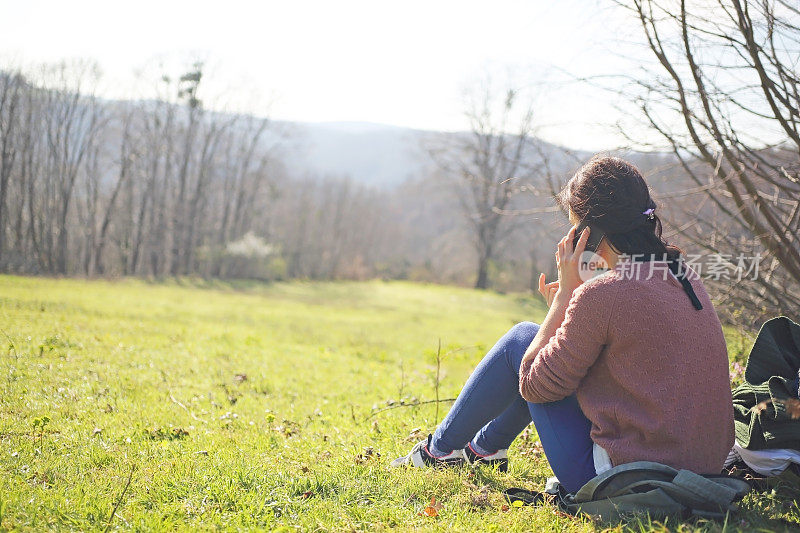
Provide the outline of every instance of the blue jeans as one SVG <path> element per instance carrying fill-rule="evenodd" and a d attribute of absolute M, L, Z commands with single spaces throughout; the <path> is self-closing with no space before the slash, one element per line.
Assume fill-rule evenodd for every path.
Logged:
<path fill-rule="evenodd" d="M 518 323 L 506 333 L 485 356 L 467 381 L 453 406 L 433 435 L 432 446 L 445 454 L 464 447 L 471 442 L 478 448 L 491 453 L 507 448 L 521 431 L 529 424 L 533 422 L 551 468 L 565 489 L 574 492 L 596 475 L 593 458 L 593 443 L 590 437 L 591 424 L 580 408 L 574 395 L 556 402 L 539 404 L 526 402 L 519 393 L 519 370 L 523 356 L 539 329 L 539 325 L 529 322 Z"/>

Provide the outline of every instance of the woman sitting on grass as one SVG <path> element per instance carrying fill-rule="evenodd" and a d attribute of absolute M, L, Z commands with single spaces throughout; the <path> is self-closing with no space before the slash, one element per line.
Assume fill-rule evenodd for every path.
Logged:
<path fill-rule="evenodd" d="M 573 493 L 590 479 L 614 466 L 643 459 L 704 474 L 719 474 L 734 441 L 733 415 L 726 345 L 719 319 L 698 275 L 682 263 L 680 250 L 661 238 L 662 229 L 648 187 L 636 166 L 618 158 L 594 157 L 577 172 L 558 197 L 574 226 L 589 224 L 575 244 L 576 226 L 558 244 L 556 259 L 559 280 L 547 284 L 541 274 L 539 288 L 550 309 L 542 325 L 524 321 L 507 332 L 480 362 L 435 433 L 413 447 L 409 455 L 393 461 L 393 466 L 433 467 L 480 463 L 495 464 L 504 472 L 508 466 L 507 447 L 532 420 L 553 472 L 564 488 Z M 610 270 L 591 279 L 582 275 L 581 256 L 593 231 L 598 253 Z"/>

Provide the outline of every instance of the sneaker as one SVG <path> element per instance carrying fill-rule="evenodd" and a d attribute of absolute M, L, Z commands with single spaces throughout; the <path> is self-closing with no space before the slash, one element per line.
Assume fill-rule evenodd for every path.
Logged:
<path fill-rule="evenodd" d="M 474 451 L 470 443 L 463 450 L 466 457 L 471 465 L 484 464 L 490 466 L 496 466 L 500 472 L 506 473 L 508 469 L 508 449 L 503 449 L 499 450 L 493 454 L 489 455 L 481 455 Z"/>
<path fill-rule="evenodd" d="M 439 468 L 466 465 L 468 462 L 464 450 L 460 449 L 456 450 L 445 456 L 441 457 L 435 457 L 429 451 L 429 446 L 432 436 L 428 434 L 428 438 L 417 443 L 412 449 L 408 455 L 396 459 L 389 464 L 393 467 L 404 466 L 424 468 L 428 467 Z"/>

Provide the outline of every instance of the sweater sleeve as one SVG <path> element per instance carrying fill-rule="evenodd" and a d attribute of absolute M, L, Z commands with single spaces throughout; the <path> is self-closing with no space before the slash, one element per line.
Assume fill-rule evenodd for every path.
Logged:
<path fill-rule="evenodd" d="M 525 400 L 535 403 L 543 403 L 561 400 L 575 392 L 579 384 L 599 355 L 607 341 L 608 329 L 618 288 L 617 284 L 598 280 L 582 284 L 576 289 L 570 299 L 565 315 L 565 319 L 548 342 L 534 357 L 524 362 L 520 370 L 520 392 Z"/>

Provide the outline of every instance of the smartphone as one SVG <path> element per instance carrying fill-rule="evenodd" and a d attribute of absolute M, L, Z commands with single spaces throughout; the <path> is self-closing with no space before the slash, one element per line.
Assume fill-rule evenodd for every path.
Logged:
<path fill-rule="evenodd" d="M 604 232 L 595 226 L 588 224 L 584 221 L 581 221 L 576 230 L 573 245 L 573 249 L 576 247 L 582 232 L 586 227 L 590 227 L 590 233 L 584 250 L 596 253 L 601 241 L 604 236 Z"/>

